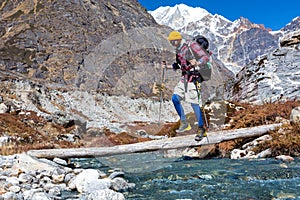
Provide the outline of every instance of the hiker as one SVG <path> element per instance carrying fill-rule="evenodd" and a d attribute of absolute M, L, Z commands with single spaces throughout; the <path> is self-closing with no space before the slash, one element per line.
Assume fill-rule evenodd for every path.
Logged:
<path fill-rule="evenodd" d="M 200 95 L 201 77 L 197 71 L 197 67 L 206 64 L 209 60 L 209 56 L 205 50 L 195 41 L 188 41 L 184 39 L 180 33 L 176 31 L 171 31 L 167 39 L 171 42 L 169 43 L 176 48 L 176 62 L 171 65 L 165 63 L 161 63 L 163 68 L 176 70 L 181 69 L 182 73 L 181 79 L 175 87 L 172 97 L 172 101 L 177 112 L 180 118 L 180 127 L 175 132 L 182 132 L 186 131 L 191 130 L 191 125 L 187 122 L 185 113 L 183 108 L 181 104 L 181 100 L 185 100 L 186 102 L 190 103 L 193 109 L 197 119 L 198 123 L 198 129 L 195 138 L 196 141 L 200 141 L 204 137 L 206 137 L 206 131 L 204 125 L 201 108 L 200 108 L 199 104 L 202 104 Z M 196 60 L 194 54 L 200 59 Z"/>

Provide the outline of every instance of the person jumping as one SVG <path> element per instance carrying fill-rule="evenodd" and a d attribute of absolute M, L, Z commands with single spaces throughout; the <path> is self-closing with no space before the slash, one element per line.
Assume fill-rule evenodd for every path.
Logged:
<path fill-rule="evenodd" d="M 172 97 L 172 101 L 176 110 L 176 111 L 180 118 L 180 126 L 175 132 L 182 132 L 191 130 L 191 125 L 187 121 L 181 102 L 183 100 L 191 104 L 197 120 L 198 122 L 198 129 L 195 138 L 196 142 L 202 140 L 202 138 L 207 136 L 203 121 L 202 112 L 199 104 L 202 105 L 200 92 L 201 86 L 201 76 L 197 71 L 197 67 L 201 67 L 201 65 L 205 65 L 209 60 L 209 56 L 207 52 L 195 41 L 190 42 L 184 39 L 180 33 L 176 31 L 171 31 L 167 39 L 171 42 L 169 43 L 176 48 L 176 62 L 171 65 L 165 63 L 161 63 L 163 68 L 176 70 L 180 69 L 182 71 L 182 75 L 179 82 L 175 87 Z M 194 54 L 199 58 L 196 61 Z"/>

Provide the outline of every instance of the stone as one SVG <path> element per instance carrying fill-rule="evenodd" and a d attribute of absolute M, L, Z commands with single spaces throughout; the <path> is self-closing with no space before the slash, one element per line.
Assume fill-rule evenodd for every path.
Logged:
<path fill-rule="evenodd" d="M 14 185 L 10 187 L 9 188 L 8 190 L 12 192 L 17 193 L 21 190 L 21 187 L 16 185 Z"/>
<path fill-rule="evenodd" d="M 0 195 L 5 194 L 7 192 L 5 188 L 5 187 L 1 181 L 0 184 Z"/>
<path fill-rule="evenodd" d="M 67 174 L 66 174 L 64 178 L 64 182 L 68 183 L 71 179 L 75 178 L 77 176 L 73 173 L 69 173 Z"/>
<path fill-rule="evenodd" d="M 205 180 L 212 180 L 213 178 L 213 176 L 208 174 L 203 174 L 205 175 L 198 175 L 199 178 Z"/>
<path fill-rule="evenodd" d="M 290 156 L 286 155 L 281 155 L 274 157 L 279 160 L 281 160 L 285 162 L 290 162 L 294 160 L 294 158 Z"/>
<path fill-rule="evenodd" d="M 121 171 L 119 172 L 114 172 L 109 175 L 109 178 L 112 179 L 116 178 L 117 177 L 124 177 L 125 173 Z"/>
<path fill-rule="evenodd" d="M 58 183 L 62 183 L 64 180 L 65 175 L 64 174 L 61 174 L 57 175 L 52 175 L 52 179 L 53 183 L 57 184 Z"/>
<path fill-rule="evenodd" d="M 32 189 L 24 191 L 23 194 L 25 200 L 31 200 L 34 194 L 37 193 L 42 192 L 42 188 L 38 188 L 36 189 Z"/>
<path fill-rule="evenodd" d="M 74 177 L 70 179 L 67 183 L 67 185 L 71 190 L 75 190 L 76 188 L 76 178 L 74 175 Z"/>
<path fill-rule="evenodd" d="M 3 103 L 0 103 L 0 113 L 6 113 L 8 111 L 8 107 Z"/>
<path fill-rule="evenodd" d="M 40 179 L 40 185 L 45 185 L 49 183 L 52 183 L 52 179 L 49 177 L 46 176 Z"/>
<path fill-rule="evenodd" d="M 18 178 L 21 183 L 27 183 L 32 181 L 33 180 L 33 176 L 30 175 L 25 173 L 21 173 Z"/>
<path fill-rule="evenodd" d="M 1 195 L 3 198 L 4 200 L 8 199 L 6 200 L 17 200 L 17 196 L 16 193 L 12 192 L 7 192 Z"/>
<path fill-rule="evenodd" d="M 260 144 L 265 141 L 270 140 L 272 140 L 272 137 L 269 135 L 264 135 L 250 142 L 243 145 L 242 148 L 245 150 L 251 150 L 259 144 Z"/>
<path fill-rule="evenodd" d="M 9 137 L 7 136 L 1 136 L 0 139 L 0 147 L 1 147 L 9 142 Z M 1 163 L 0 165 L 2 165 Z"/>
<path fill-rule="evenodd" d="M 51 199 L 46 193 L 42 192 L 37 192 L 39 193 L 35 193 L 32 195 L 32 199 L 30 200 L 51 200 Z"/>
<path fill-rule="evenodd" d="M 85 190 L 86 184 L 87 184 L 93 181 L 98 180 L 99 176 L 99 174 L 98 170 L 92 169 L 85 169 L 87 170 L 83 170 L 80 174 L 77 175 L 75 179 L 75 183 L 77 191 L 81 193 Z"/>
<path fill-rule="evenodd" d="M 54 183 L 47 183 L 40 186 L 44 187 L 43 188 L 43 190 L 48 191 L 56 186 L 55 185 Z"/>
<path fill-rule="evenodd" d="M 61 195 L 61 191 L 59 187 L 54 187 L 52 188 L 48 191 L 49 196 L 50 195 L 53 196 L 57 196 Z"/>
<path fill-rule="evenodd" d="M 112 180 L 111 190 L 112 189 L 119 192 L 127 191 L 129 188 L 128 183 L 125 179 L 118 177 Z"/>
<path fill-rule="evenodd" d="M 105 189 L 103 190 L 95 191 L 87 195 L 87 199 L 98 200 L 105 200 L 109 199 L 120 200 L 125 200 L 125 198 L 123 194 L 121 193 L 116 192 L 110 189 Z"/>
<path fill-rule="evenodd" d="M 92 169 L 76 169 L 72 170 L 71 168 L 52 166 L 53 161 L 45 163 L 45 159 L 34 159 L 29 156 L 16 154 L 18 155 L 1 157 L 0 155 L 0 160 L 3 167 L 0 176 L 0 200 L 13 199 L 36 200 L 41 200 L 60 199 L 63 191 L 70 191 L 76 189 L 82 193 L 83 199 L 89 198 L 89 194 L 91 199 L 118 199 L 122 200 L 125 199 L 123 194 L 116 192 L 108 188 L 112 188 L 112 177 L 114 181 L 114 189 L 123 191 L 131 189 L 135 187 L 135 183 L 129 183 L 119 176 L 124 176 L 124 172 L 116 170 L 112 171 L 111 178 L 107 178 L 107 175 L 103 171 Z M 20 170 L 20 168 L 16 168 L 16 163 L 23 163 L 27 166 L 22 166 L 23 171 L 19 173 L 11 173 L 12 170 Z M 32 170 L 30 170 L 30 165 L 32 165 Z M 42 165 L 45 168 L 41 168 Z"/>
<path fill-rule="evenodd" d="M 267 149 L 263 151 L 258 154 L 257 153 L 257 158 L 265 158 L 271 156 L 272 152 L 273 151 L 269 148 L 270 149 Z"/>
<path fill-rule="evenodd" d="M 79 185 L 76 185 L 77 191 L 81 193 L 91 193 L 95 191 L 101 190 L 108 189 L 110 188 L 112 184 L 111 185 L 111 180 L 107 178 L 103 178 L 105 179 L 88 180 L 84 181 L 86 182 L 81 183 L 80 188 Z"/>
<path fill-rule="evenodd" d="M 234 149 L 231 153 L 230 158 L 233 159 L 245 159 L 256 158 L 255 153 L 253 151 L 249 151 L 245 150 Z"/>
<path fill-rule="evenodd" d="M 58 158 L 54 158 L 53 161 L 54 162 L 60 165 L 67 166 L 68 164 L 65 160 Z"/>
<path fill-rule="evenodd" d="M 33 171 L 42 170 L 46 169 L 50 171 L 55 169 L 55 167 L 40 161 L 23 153 L 24 154 L 18 154 L 18 160 L 12 167 L 13 170 L 20 170 L 27 173 L 28 172 Z"/>
<path fill-rule="evenodd" d="M 6 182 L 11 184 L 14 185 L 18 185 L 20 182 L 18 178 L 16 177 L 8 177 L 6 180 Z"/>
<path fill-rule="evenodd" d="M 290 122 L 293 123 L 300 123 L 300 106 L 293 108 L 292 112 L 291 110 L 290 118 Z"/>

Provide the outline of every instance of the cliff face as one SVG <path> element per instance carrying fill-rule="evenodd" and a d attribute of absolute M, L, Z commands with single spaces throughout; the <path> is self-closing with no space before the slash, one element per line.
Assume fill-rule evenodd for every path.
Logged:
<path fill-rule="evenodd" d="M 247 102 L 258 103 L 273 102 L 279 100 L 283 101 L 290 100 L 299 100 L 300 92 L 300 74 L 299 76 L 300 54 L 299 48 L 300 42 L 300 31 L 296 31 L 284 36 L 280 41 L 281 46 L 269 54 L 257 58 L 243 68 L 237 75 L 237 80 L 232 87 L 228 97 L 234 100 Z"/>
<path fill-rule="evenodd" d="M 136 1 L 118 0 L 107 1 L 103 0 L 92 1 L 88 0 L 63 1 L 57 0 L 52 1 L 42 0 L 18 0 L 16 1 L 4 0 L 0 6 L 1 15 L 0 32 L 0 66 L 2 70 L 8 70 L 21 73 L 29 78 L 35 78 L 63 84 L 74 84 L 79 71 L 82 67 L 85 58 L 100 42 L 117 33 L 123 33 L 131 29 L 157 25 L 153 19 Z"/>

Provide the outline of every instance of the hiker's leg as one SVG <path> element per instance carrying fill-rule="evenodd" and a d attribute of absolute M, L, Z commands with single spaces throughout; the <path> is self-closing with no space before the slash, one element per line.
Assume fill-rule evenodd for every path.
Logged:
<path fill-rule="evenodd" d="M 198 122 L 198 127 L 203 127 L 204 125 L 202 114 L 201 108 L 200 108 L 199 104 L 196 104 L 192 103 L 191 105 L 193 109 L 196 116 L 196 118 Z"/>
<path fill-rule="evenodd" d="M 181 121 L 185 121 L 186 120 L 186 116 L 185 115 L 184 110 L 181 104 L 179 95 L 175 94 L 173 94 L 172 99 L 172 101 L 177 112 L 179 116 Z"/>
<path fill-rule="evenodd" d="M 172 101 L 177 112 L 180 117 L 180 125 L 178 129 L 175 131 L 178 133 L 187 131 L 191 130 L 191 126 L 190 125 L 186 120 L 186 118 L 183 107 L 182 108 L 181 101 L 180 103 L 181 97 L 177 94 L 173 94 L 172 99 Z"/>

